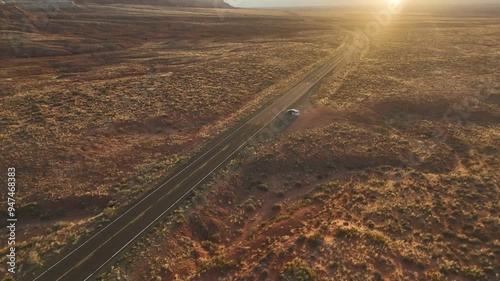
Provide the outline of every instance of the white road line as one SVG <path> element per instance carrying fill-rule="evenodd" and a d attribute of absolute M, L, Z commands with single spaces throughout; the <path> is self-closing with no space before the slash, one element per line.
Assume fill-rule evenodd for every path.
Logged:
<path fill-rule="evenodd" d="M 77 268 L 81 265 L 87 260 L 95 253 L 93 251 L 92 253 L 88 255 L 78 263 L 75 267 L 76 268 Z M 64 276 L 65 275 L 61 276 L 58 280 L 59 280 L 64 277 Z"/>
<path fill-rule="evenodd" d="M 189 179 L 189 177 L 196 173 L 205 166 L 206 166 L 208 162 L 209 162 L 216 157 L 222 152 L 226 150 L 229 146 L 229 144 L 228 144 L 213 156 L 209 159 L 201 166 L 187 176 L 168 193 L 164 195 L 153 204 L 150 205 L 145 211 L 140 214 L 127 224 L 118 231 L 111 237 L 109 238 L 104 242 L 99 245 L 89 256 L 93 255 L 94 253 L 100 249 L 106 244 L 132 224 L 134 223 L 140 218 L 150 209 L 172 192 L 180 186 L 187 180 Z M 58 280 L 59 280 L 65 276 L 73 270 L 75 268 L 71 268 L 62 275 Z M 88 259 L 88 255 L 85 259 L 85 260 Z M 146 228 L 149 228 L 149 224 L 148 227 Z M 261 130 L 260 128 L 259 131 Z M 184 194 L 183 197 L 185 196 Z"/>

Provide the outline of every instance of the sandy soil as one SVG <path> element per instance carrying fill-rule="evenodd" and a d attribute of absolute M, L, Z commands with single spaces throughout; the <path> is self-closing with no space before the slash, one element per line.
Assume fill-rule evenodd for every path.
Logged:
<path fill-rule="evenodd" d="M 280 137 L 244 150 L 226 171 L 143 240 L 103 278 L 112 280 L 119 278 L 139 280 L 145 276 L 160 280 L 324 280 L 496 280 L 500 271 L 497 234 L 499 229 L 498 188 L 499 105 L 498 100 L 498 50 L 493 47 L 497 43 L 499 22 L 490 15 L 495 11 L 475 9 L 458 13 L 441 10 L 411 13 L 401 16 L 369 43 L 370 47 L 364 58 L 344 75 L 327 79 L 309 101 L 298 106 L 302 115 Z M 361 25 L 371 19 L 355 12 Z M 144 252 L 146 245 L 156 245 Z"/>

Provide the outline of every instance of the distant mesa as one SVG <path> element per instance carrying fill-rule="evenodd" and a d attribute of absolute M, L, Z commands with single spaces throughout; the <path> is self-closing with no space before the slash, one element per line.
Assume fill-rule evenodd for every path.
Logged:
<path fill-rule="evenodd" d="M 0 5 L 8 5 L 15 6 L 21 9 L 28 10 L 57 10 L 62 9 L 77 8 L 81 5 L 90 4 L 122 4 L 145 5 L 180 7 L 189 7 L 212 8 L 233 8 L 222 0 L 77 0 L 73 1 L 67 0 L 0 0 Z"/>
<path fill-rule="evenodd" d="M 12 5 L 25 10 L 55 10 L 73 8 L 78 8 L 78 5 L 74 1 L 64 0 L 0 0 L 0 5 Z"/>
<path fill-rule="evenodd" d="M 146 5 L 160 6 L 181 7 L 189 7 L 212 8 L 233 8 L 222 0 L 77 0 L 76 3 L 79 4 L 123 4 Z"/>

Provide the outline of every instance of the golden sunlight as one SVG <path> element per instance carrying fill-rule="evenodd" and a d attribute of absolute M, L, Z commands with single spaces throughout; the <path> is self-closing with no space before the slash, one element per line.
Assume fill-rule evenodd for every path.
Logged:
<path fill-rule="evenodd" d="M 401 0 L 388 0 L 388 3 L 391 5 L 401 5 L 403 1 Z"/>

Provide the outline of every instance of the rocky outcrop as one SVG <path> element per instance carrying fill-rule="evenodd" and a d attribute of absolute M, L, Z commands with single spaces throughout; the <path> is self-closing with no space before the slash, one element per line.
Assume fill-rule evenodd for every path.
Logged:
<path fill-rule="evenodd" d="M 164 6 L 179 7 L 189 7 L 220 8 L 231 8 L 231 6 L 222 0 L 77 0 L 76 3 L 81 4 L 88 4 L 92 3 L 99 4 L 123 4 L 146 5 Z"/>
<path fill-rule="evenodd" d="M 74 1 L 64 0 L 1 0 L 0 5 L 15 5 L 21 9 L 30 10 L 55 10 L 73 8 L 77 8 L 78 6 Z"/>

